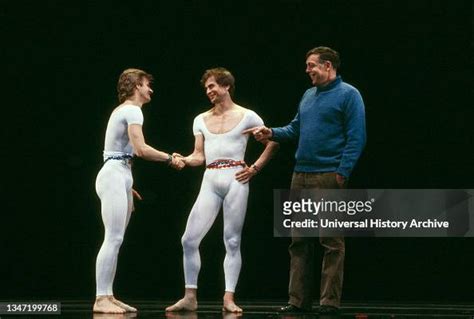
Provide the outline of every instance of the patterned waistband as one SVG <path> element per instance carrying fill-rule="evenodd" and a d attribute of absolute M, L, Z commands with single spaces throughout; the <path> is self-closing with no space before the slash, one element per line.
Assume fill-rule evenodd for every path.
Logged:
<path fill-rule="evenodd" d="M 112 160 L 119 160 L 123 161 L 126 164 L 130 164 L 133 157 L 134 156 L 128 155 L 122 155 L 118 156 L 111 156 L 107 157 L 104 161 L 104 165 L 107 161 Z"/>
<path fill-rule="evenodd" d="M 206 168 L 211 169 L 219 169 L 228 168 L 232 167 L 241 166 L 245 167 L 246 165 L 245 161 L 241 160 L 242 161 L 237 161 L 229 159 L 218 159 L 206 166 Z"/>

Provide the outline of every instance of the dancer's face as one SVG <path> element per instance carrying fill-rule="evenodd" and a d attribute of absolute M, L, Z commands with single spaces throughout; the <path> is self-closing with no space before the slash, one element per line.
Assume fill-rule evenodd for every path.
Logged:
<path fill-rule="evenodd" d="M 145 102 L 143 103 L 147 103 L 151 101 L 151 95 L 153 94 L 153 90 L 151 89 L 149 80 L 145 78 L 142 82 L 137 88 L 138 88 L 139 94 L 142 99 Z"/>
<path fill-rule="evenodd" d="M 216 104 L 222 101 L 223 101 L 224 97 L 228 94 L 229 87 L 227 86 L 220 86 L 215 80 L 214 76 L 210 76 L 206 81 L 204 86 L 206 91 L 206 94 L 212 104 Z"/>
<path fill-rule="evenodd" d="M 319 54 L 312 54 L 307 58 L 306 63 L 306 72 L 309 76 L 314 86 L 320 86 L 324 85 L 329 82 L 330 70 L 331 66 L 329 62 L 324 61 L 320 61 Z"/>

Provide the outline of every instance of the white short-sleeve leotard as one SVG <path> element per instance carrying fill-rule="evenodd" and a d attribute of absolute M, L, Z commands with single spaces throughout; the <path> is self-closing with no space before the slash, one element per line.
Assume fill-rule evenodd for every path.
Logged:
<path fill-rule="evenodd" d="M 104 153 L 104 159 L 111 156 L 133 155 L 133 148 L 130 142 L 128 134 L 128 125 L 135 124 L 143 125 L 143 114 L 141 109 L 139 106 L 131 105 L 123 105 L 115 110 L 111 115 L 108 122 L 105 138 Z"/>
<path fill-rule="evenodd" d="M 207 128 L 204 121 L 204 113 L 199 114 L 194 120 L 193 129 L 194 135 L 201 134 L 204 136 L 205 143 L 205 147 L 204 151 L 207 165 L 218 159 L 230 159 L 238 161 L 243 160 L 249 136 L 248 134 L 242 134 L 243 130 L 254 127 L 263 125 L 263 120 L 254 111 L 246 110 L 242 119 L 236 126 L 226 133 L 216 134 L 210 132 Z"/>

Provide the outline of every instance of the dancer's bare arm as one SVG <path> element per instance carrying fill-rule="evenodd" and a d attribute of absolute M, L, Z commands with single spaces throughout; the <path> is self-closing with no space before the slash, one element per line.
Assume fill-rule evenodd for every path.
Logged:
<path fill-rule="evenodd" d="M 204 146 L 204 138 L 202 134 L 198 134 L 196 135 L 195 136 L 195 144 L 193 153 L 185 157 L 181 157 L 183 156 L 174 152 L 173 156 L 180 157 L 187 167 L 188 166 L 200 166 L 204 164 L 205 163 Z"/>
<path fill-rule="evenodd" d="M 249 182 L 251 178 L 257 174 L 270 160 L 279 149 L 279 144 L 273 141 L 270 141 L 267 139 L 259 141 L 265 145 L 265 147 L 262 153 L 258 159 L 251 165 L 243 169 L 236 173 L 236 178 L 239 182 L 244 183 Z"/>
<path fill-rule="evenodd" d="M 173 157 L 169 154 L 158 150 L 146 144 L 142 129 L 142 125 L 136 124 L 132 124 L 128 126 L 128 134 L 136 156 L 140 157 L 146 160 L 153 161 L 166 162 L 178 170 L 184 166 L 178 158 Z"/>

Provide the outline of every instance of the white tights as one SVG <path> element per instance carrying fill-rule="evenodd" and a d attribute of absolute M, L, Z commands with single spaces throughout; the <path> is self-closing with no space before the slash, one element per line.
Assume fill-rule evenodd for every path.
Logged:
<path fill-rule="evenodd" d="M 226 250 L 226 255 L 224 261 L 225 291 L 234 293 L 242 264 L 240 251 L 241 235 L 246 213 L 248 194 L 249 189 L 248 184 L 242 184 L 235 180 L 235 173 L 243 167 L 239 167 L 223 169 L 207 169 L 204 174 L 200 192 L 188 218 L 185 232 L 182 238 L 183 251 L 184 255 L 183 261 L 184 265 L 185 283 L 185 288 L 197 288 L 198 274 L 200 270 L 201 263 L 199 251 L 199 246 L 201 241 L 207 233 L 213 224 L 219 212 L 221 205 L 223 205 L 224 237 L 224 242 Z"/>
<path fill-rule="evenodd" d="M 105 230 L 104 240 L 97 257 L 96 266 L 96 296 L 109 295 L 113 295 L 113 282 L 116 271 L 118 255 L 131 214 L 133 204 L 132 191 L 133 180 L 130 168 L 119 160 L 109 160 L 104 165 L 98 174 L 96 181 L 96 190 L 101 202 L 101 212 Z"/>

